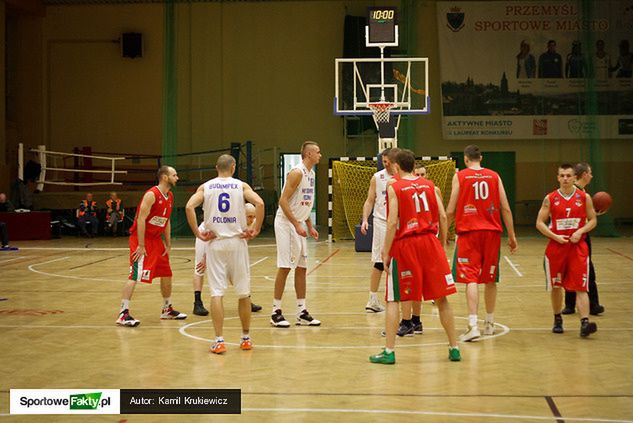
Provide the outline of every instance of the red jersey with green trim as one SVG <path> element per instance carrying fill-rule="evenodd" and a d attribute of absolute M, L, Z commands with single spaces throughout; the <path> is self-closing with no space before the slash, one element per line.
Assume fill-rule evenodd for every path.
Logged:
<path fill-rule="evenodd" d="M 157 185 L 147 190 L 146 194 L 150 192 L 154 195 L 155 200 L 145 221 L 145 237 L 159 237 L 165 230 L 172 212 L 173 202 L 174 197 L 171 191 L 165 196 L 160 190 Z M 137 208 L 134 224 L 130 230 L 130 235 L 136 236 L 138 215 L 142 201 Z"/>
<path fill-rule="evenodd" d="M 424 178 L 418 177 L 414 179 L 399 179 L 391 184 L 392 187 L 398 199 L 398 225 L 395 237 L 396 240 L 407 236 L 421 234 L 430 233 L 437 234 L 439 225 L 439 212 L 436 198 L 434 182 Z"/>
<path fill-rule="evenodd" d="M 555 234 L 570 236 L 578 229 L 585 225 L 587 216 L 586 211 L 586 193 L 575 187 L 574 191 L 567 197 L 562 194 L 559 189 L 548 194 L 548 198 L 550 203 L 550 213 L 551 219 L 549 227 Z M 584 239 L 587 234 L 583 234 Z"/>
<path fill-rule="evenodd" d="M 457 173 L 459 184 L 459 193 L 455 213 L 456 233 L 480 230 L 502 231 L 500 211 L 499 176 L 497 173 L 489 169 L 474 169 L 468 168 L 462 170 Z"/>

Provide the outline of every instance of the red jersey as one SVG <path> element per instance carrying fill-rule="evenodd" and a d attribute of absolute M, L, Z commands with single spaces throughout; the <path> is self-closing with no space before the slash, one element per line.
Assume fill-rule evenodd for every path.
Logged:
<path fill-rule="evenodd" d="M 566 197 L 558 190 L 552 192 L 547 195 L 550 203 L 550 213 L 551 219 L 549 227 L 555 234 L 571 236 L 577 230 L 585 225 L 587 216 L 586 211 L 586 193 L 575 187 L 573 193 Z M 585 238 L 585 233 L 582 237 Z"/>
<path fill-rule="evenodd" d="M 468 168 L 458 172 L 459 192 L 455 214 L 456 232 L 459 233 L 471 231 L 482 230 L 502 231 L 501 218 L 500 213 L 499 176 L 496 172 L 484 168 L 475 170 Z"/>
<path fill-rule="evenodd" d="M 171 214 L 173 205 L 173 193 L 170 191 L 166 197 L 159 189 L 157 185 L 147 190 L 146 194 L 149 192 L 153 193 L 155 200 L 145 221 L 146 225 L 145 230 L 145 237 L 159 237 L 165 230 Z M 130 235 L 136 236 L 138 215 L 140 208 L 140 202 L 136 212 L 134 223 L 130 231 Z"/>
<path fill-rule="evenodd" d="M 392 183 L 391 186 L 394 190 L 398 200 L 398 225 L 395 236 L 395 240 L 403 238 L 412 235 L 430 233 L 437 234 L 439 225 L 439 213 L 435 191 L 435 187 L 432 181 L 419 177 L 415 179 L 400 179 Z"/>

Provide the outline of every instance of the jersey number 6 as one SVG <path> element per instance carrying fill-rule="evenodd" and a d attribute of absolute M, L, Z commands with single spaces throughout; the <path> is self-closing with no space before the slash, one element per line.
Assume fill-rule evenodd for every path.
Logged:
<path fill-rule="evenodd" d="M 229 203 L 230 194 L 228 193 L 221 193 L 218 198 L 218 210 L 223 213 L 227 212 L 230 208 L 230 201 Z"/>

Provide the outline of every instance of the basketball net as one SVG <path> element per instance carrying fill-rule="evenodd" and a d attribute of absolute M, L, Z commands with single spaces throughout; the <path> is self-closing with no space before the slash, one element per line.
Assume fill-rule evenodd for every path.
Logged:
<path fill-rule="evenodd" d="M 377 103 L 369 103 L 368 106 L 373 113 L 373 119 L 379 132 L 378 143 L 378 151 L 383 151 L 388 148 L 393 148 L 397 147 L 397 126 L 395 122 L 390 122 L 391 110 L 395 107 L 395 103 L 383 102 L 379 102 Z"/>
<path fill-rule="evenodd" d="M 380 123 L 389 123 L 390 119 L 390 110 L 396 105 L 393 103 L 382 102 L 380 103 L 369 103 L 368 106 L 373 112 L 373 119 L 377 126 Z"/>

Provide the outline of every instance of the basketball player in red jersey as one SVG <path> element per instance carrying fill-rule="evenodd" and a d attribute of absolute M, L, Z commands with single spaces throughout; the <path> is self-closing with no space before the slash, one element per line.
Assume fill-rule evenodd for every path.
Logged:
<path fill-rule="evenodd" d="M 169 252 L 171 248 L 170 221 L 173 204 L 173 194 L 170 190 L 177 184 L 178 178 L 176 170 L 169 166 L 162 166 L 157 173 L 159 184 L 149 189 L 144 195 L 138 207 L 134 223 L 130 231 L 129 243 L 130 247 L 130 269 L 129 280 L 124 287 L 122 295 L 121 309 L 116 324 L 123 326 L 137 327 L 141 322 L 132 317 L 129 312 L 129 305 L 135 286 L 138 281 L 151 284 L 154 278 L 161 278 L 161 293 L 164 299 L 160 319 L 184 319 L 188 316 L 173 309 L 171 303 L 172 281 L 172 273 L 169 261 Z"/>
<path fill-rule="evenodd" d="M 387 229 L 382 256 L 387 273 L 386 314 L 386 348 L 378 354 L 369 357 L 370 362 L 381 364 L 395 364 L 395 341 L 400 301 L 435 300 L 439 310 L 440 320 L 448 336 L 449 342 L 449 360 L 458 362 L 461 358 L 455 333 L 453 313 L 446 297 L 456 292 L 443 247 L 446 243 L 447 234 L 446 215 L 441 201 L 432 181 L 412 175 L 416 156 L 409 150 L 402 150 L 396 154 L 394 167 L 400 179 L 389 184 L 387 191 L 388 210 Z M 439 225 L 440 240 L 436 237 Z"/>
<path fill-rule="evenodd" d="M 554 317 L 553 333 L 564 333 L 561 313 L 563 304 L 563 288 L 567 291 L 575 291 L 577 306 L 581 317 L 580 336 L 585 337 L 597 331 L 597 324 L 588 320 L 589 313 L 588 284 L 589 252 L 585 237 L 596 225 L 596 216 L 590 196 L 575 186 L 575 176 L 574 167 L 570 164 L 562 164 L 558 169 L 558 180 L 560 187 L 545 197 L 537 217 L 536 228 L 550 240 L 546 248 L 544 263 L 548 289 L 551 289 L 551 300 Z"/>
<path fill-rule="evenodd" d="M 469 314 L 467 331 L 459 337 L 461 341 L 471 341 L 480 337 L 478 322 L 479 284 L 484 284 L 486 315 L 484 327 L 484 335 L 494 335 L 494 314 L 496 302 L 501 237 L 502 231 L 501 219 L 503 219 L 508 235 L 508 245 L 512 254 L 517 248 L 517 242 L 514 230 L 512 214 L 501 178 L 497 173 L 481 166 L 482 155 L 478 146 L 469 144 L 464 151 L 464 161 L 467 167 L 453 176 L 451 196 L 447 208 L 448 224 L 454 217 L 457 237 L 455 253 L 453 259 L 453 272 L 456 282 L 467 284 L 466 290 L 467 304 Z"/>

